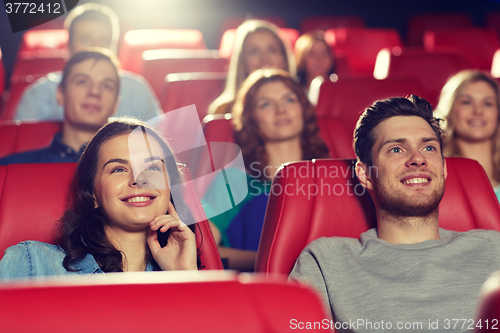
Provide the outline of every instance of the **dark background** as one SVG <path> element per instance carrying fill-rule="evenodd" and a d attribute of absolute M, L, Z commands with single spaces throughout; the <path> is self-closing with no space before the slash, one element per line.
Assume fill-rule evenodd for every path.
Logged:
<path fill-rule="evenodd" d="M 314 15 L 356 15 L 362 17 L 367 27 L 395 28 L 399 31 L 404 42 L 408 21 L 410 15 L 424 13 L 468 13 L 478 27 L 484 25 L 486 15 L 492 12 L 500 12 L 500 0 L 399 0 L 314 0 L 310 1 L 300 0 L 144 0 L 95 0 L 115 10 L 120 20 L 121 28 L 121 34 L 129 29 L 152 28 L 188 28 L 201 30 L 208 48 L 218 48 L 221 34 L 221 24 L 224 19 L 232 17 L 279 16 L 286 20 L 288 27 L 298 29 L 302 18 Z M 8 76 L 12 67 L 20 40 L 22 32 L 12 33 L 5 11 L 3 2 L 0 2 L 0 46 Z M 65 15 L 57 21 L 62 25 Z M 80 4 L 90 1 L 80 0 Z"/>

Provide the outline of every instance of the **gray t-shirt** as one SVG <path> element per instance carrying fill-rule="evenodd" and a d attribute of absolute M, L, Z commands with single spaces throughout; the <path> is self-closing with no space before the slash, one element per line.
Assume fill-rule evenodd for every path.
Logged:
<path fill-rule="evenodd" d="M 441 239 L 414 244 L 393 244 L 377 238 L 377 229 L 371 229 L 361 235 L 360 239 L 334 237 L 317 239 L 306 247 L 299 257 L 289 278 L 306 281 L 319 291 L 331 310 L 339 332 L 385 332 L 389 331 L 424 332 L 461 332 L 473 329 L 477 323 L 476 314 L 481 286 L 492 273 L 500 269 L 500 233 L 495 231 L 477 230 L 466 232 L 457 232 L 439 229 Z"/>

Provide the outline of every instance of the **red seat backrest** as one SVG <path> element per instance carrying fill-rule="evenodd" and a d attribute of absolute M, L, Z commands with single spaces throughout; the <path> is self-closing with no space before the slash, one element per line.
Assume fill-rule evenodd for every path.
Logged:
<path fill-rule="evenodd" d="M 141 73 L 148 81 L 159 98 L 159 100 L 162 100 L 164 85 L 167 75 L 173 73 L 202 72 L 227 72 L 228 60 L 219 56 L 218 50 L 163 50 L 152 50 L 144 52 L 143 57 L 143 65 Z"/>
<path fill-rule="evenodd" d="M 461 28 L 459 29 L 453 29 L 431 30 L 426 31 L 424 35 L 424 46 L 426 51 L 433 52 L 442 49 L 446 49 L 458 51 L 461 54 L 476 68 L 487 71 L 491 70 L 493 56 L 496 50 L 500 48 L 500 41 L 494 30 L 485 28 Z"/>
<path fill-rule="evenodd" d="M 50 243 L 54 243 L 58 236 L 58 230 L 56 224 L 66 208 L 76 163 L 54 163 L 52 164 L 14 164 L 7 167 L 3 192 L 0 202 L 0 252 L 2 256 L 6 248 L 25 240 L 36 240 Z M 202 220 L 196 229 L 197 244 L 200 249 L 200 263 L 208 269 L 223 269 L 215 242 L 211 233 L 207 220 Z M 194 190 L 190 187 L 190 183 L 186 182 L 186 188 L 185 195 L 191 207 L 199 207 L 197 211 L 191 211 L 197 220 L 204 213 Z"/>
<path fill-rule="evenodd" d="M 408 23 L 407 42 L 408 45 L 423 45 L 423 37 L 426 30 L 431 30 L 455 28 L 469 27 L 473 27 L 474 25 L 469 14 L 463 13 L 444 13 L 440 14 L 417 14 L 411 16 Z"/>
<path fill-rule="evenodd" d="M 321 85 L 316 111 L 317 117 L 330 117 L 338 119 L 345 125 L 347 133 L 353 133 L 355 126 L 360 114 L 368 107 L 378 100 L 398 96 L 404 97 L 408 95 L 413 94 L 425 97 L 425 92 L 416 80 L 411 78 L 403 79 L 393 79 L 377 80 L 373 78 L 341 78 L 335 82 L 327 81 Z"/>
<path fill-rule="evenodd" d="M 287 191 L 271 191 L 266 214 L 256 262 L 256 272 L 289 274 L 298 256 L 307 244 L 320 237 L 345 237 L 358 238 L 362 232 L 376 226 L 375 208 L 369 195 L 358 182 L 355 175 L 355 160 L 334 160 L 330 159 L 291 163 L 283 167 L 271 186 L 287 187 Z M 459 231 L 465 231 L 477 228 L 484 229 L 500 230 L 500 206 L 484 171 L 477 161 L 461 158 L 446 158 L 448 172 L 445 193 L 440 206 L 439 224 L 442 228 Z"/>
<path fill-rule="evenodd" d="M 67 50 L 68 39 L 69 35 L 67 29 L 37 29 L 26 31 L 23 35 L 20 47 L 19 46 L 18 56 L 24 56 L 28 52 L 44 50 Z"/>
<path fill-rule="evenodd" d="M 43 148 L 49 146 L 55 133 L 61 131 L 62 123 L 60 122 L 17 122 L 13 123 L 0 125 L 0 142 L 3 142 L 0 146 L 0 158 L 16 153 Z"/>
<path fill-rule="evenodd" d="M 174 73 L 167 75 L 164 85 L 164 96 L 161 102 L 162 111 L 166 112 L 180 108 L 188 105 L 195 104 L 201 121 L 207 114 L 209 105 L 221 94 L 225 86 L 227 76 L 226 72 L 200 72 L 196 73 Z"/>
<path fill-rule="evenodd" d="M 5 179 L 5 178 L 7 167 L 6 165 L 0 165 L 0 200 L 2 196 Z"/>
<path fill-rule="evenodd" d="M 447 53 L 431 53 L 420 50 L 405 51 L 398 55 L 391 54 L 389 61 L 388 78 L 394 78 L 404 75 L 413 77 L 419 82 L 422 88 L 426 90 L 426 96 L 433 106 L 437 106 L 438 99 L 442 88 L 448 79 L 454 74 L 462 70 L 472 68 L 471 63 L 464 57 L 458 53 L 447 52 Z"/>
<path fill-rule="evenodd" d="M 219 50 L 220 56 L 229 59 L 231 55 L 233 48 L 236 30 L 237 29 L 227 29 L 224 33 L 221 39 Z M 298 30 L 289 28 L 279 28 L 279 35 L 282 40 L 289 43 L 289 45 L 293 48 L 297 39 L 299 38 L 300 34 Z"/>
<path fill-rule="evenodd" d="M 141 67 L 142 61 L 141 56 L 144 51 L 160 49 L 205 49 L 206 47 L 202 34 L 199 30 L 185 29 L 144 29 L 140 30 L 129 30 L 124 35 L 122 44 L 119 53 L 119 58 L 122 69 L 128 70 L 141 75 Z"/>
<path fill-rule="evenodd" d="M 7 332 L 28 332 L 49 330 L 54 333 L 71 331 L 75 333 L 94 331 L 97 327 L 104 332 L 147 332 L 167 330 L 171 332 L 265 333 L 270 332 L 293 332 L 300 324 L 326 321 L 329 326 L 329 315 L 317 293 L 308 287 L 276 278 L 265 281 L 261 278 L 247 275 L 239 277 L 222 272 L 156 272 L 107 275 L 104 281 L 100 276 L 88 281 L 66 278 L 64 283 L 49 281 L 42 283 L 25 283 L 5 284 L 0 287 L 0 319 L 3 329 Z M 30 313 L 30 319 L 26 320 L 25 316 L 26 312 Z"/>
<path fill-rule="evenodd" d="M 387 48 L 391 50 L 394 48 L 402 48 L 402 43 L 399 34 L 396 29 L 380 29 L 355 27 L 353 28 L 338 28 L 330 29 L 325 32 L 325 40 L 333 50 L 346 58 L 349 69 L 351 75 L 372 76 L 377 55 L 380 50 Z"/>
<path fill-rule="evenodd" d="M 321 30 L 325 31 L 332 28 L 349 27 L 363 27 L 365 26 L 363 18 L 360 16 L 343 16 L 325 15 L 323 16 L 310 16 L 305 18 L 301 20 L 300 29 L 301 33 L 305 33 L 312 30 Z"/>

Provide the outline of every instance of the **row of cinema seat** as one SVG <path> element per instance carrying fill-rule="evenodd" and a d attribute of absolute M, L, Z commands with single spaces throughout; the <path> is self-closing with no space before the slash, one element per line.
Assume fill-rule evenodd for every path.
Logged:
<path fill-rule="evenodd" d="M 168 326 L 176 331 L 195 331 L 204 324 L 203 331 L 228 332 L 280 332 L 297 329 L 294 323 L 328 319 L 327 310 L 322 308 L 318 296 L 306 288 L 276 280 L 274 273 L 289 274 L 298 255 L 307 244 L 320 237 L 340 236 L 357 238 L 363 232 L 375 225 L 375 211 L 369 195 L 361 190 L 353 174 L 354 160 L 329 160 L 299 162 L 286 165 L 275 179 L 266 214 L 255 271 L 265 273 L 266 281 L 260 276 L 225 276 L 220 274 L 193 276 L 189 274 L 112 276 L 95 281 L 87 280 L 42 283 L 31 285 L 21 283 L 0 286 L 0 319 L 3 328 L 13 328 L 24 333 L 49 326 L 51 332 L 65 331 L 71 323 L 72 331 L 88 331 L 89 326 L 98 322 L 102 325 L 125 325 L 116 321 L 126 322 L 123 332 L 134 331 L 139 327 L 160 327 L 171 321 Z M 0 251 L 22 240 L 37 240 L 53 242 L 55 221 L 65 206 L 74 163 L 0 166 Z M 445 194 L 440 207 L 440 226 L 451 230 L 464 231 L 477 228 L 500 230 L 500 207 L 483 169 L 475 161 L 459 158 L 448 158 L 447 162 L 448 172 Z M 204 220 L 200 225 L 203 236 L 201 261 L 208 269 L 221 269 L 220 261 L 207 224 Z M 144 307 L 160 323 L 142 318 L 139 314 Z M 29 321 L 20 321 L 20 313 L 34 313 Z M 86 313 L 86 320 L 75 326 L 74 319 Z M 484 316 L 493 316 L 490 308 L 483 306 Z"/>
<path fill-rule="evenodd" d="M 337 77 L 374 77 L 381 79 L 396 77 L 416 78 L 425 89 L 423 96 L 427 98 L 435 105 L 441 86 L 451 74 L 466 68 L 478 68 L 491 71 L 496 59 L 497 72 L 500 72 L 500 42 L 491 30 L 473 28 L 472 29 L 427 31 L 425 48 L 412 48 L 404 47 L 396 31 L 389 29 L 345 28 L 335 28 L 327 31 L 325 37 L 330 46 L 335 50 Z M 234 30 L 229 30 L 224 34 L 219 51 L 203 49 L 204 45 L 201 33 L 191 30 L 141 30 L 127 32 L 122 50 L 127 49 L 126 53 L 120 52 L 125 69 L 133 70 L 143 75 L 151 84 L 155 92 L 159 96 L 163 110 L 167 112 L 187 104 L 173 104 L 170 99 L 173 94 L 168 92 L 173 82 L 184 81 L 183 87 L 187 87 L 183 103 L 199 103 L 198 108 L 201 120 L 206 113 L 208 104 L 222 91 L 224 80 L 223 74 L 218 74 L 216 86 L 199 77 L 215 76 L 211 74 L 196 75 L 193 73 L 226 73 L 228 65 L 228 59 L 234 38 Z M 10 93 L 2 114 L 2 120 L 13 119 L 15 109 L 23 90 L 29 83 L 50 71 L 62 68 L 67 36 L 65 31 L 53 30 L 49 31 L 37 30 L 26 33 L 20 51 L 20 57 L 16 63 L 11 81 Z M 298 38 L 298 31 L 291 29 L 281 29 L 283 36 L 293 43 Z M 194 35 L 181 43 L 179 40 L 184 34 Z M 131 54 L 142 55 L 139 61 L 132 61 Z M 42 38 L 45 34 L 56 41 L 49 43 Z M 169 79 L 169 74 L 184 73 L 173 80 Z M 168 47 L 182 47 L 184 49 L 172 49 Z M 453 38 L 454 49 L 449 43 Z M 196 98 L 192 91 L 199 91 Z M 153 37 L 146 38 L 153 31 Z M 207 96 L 202 100 L 199 95 Z"/>

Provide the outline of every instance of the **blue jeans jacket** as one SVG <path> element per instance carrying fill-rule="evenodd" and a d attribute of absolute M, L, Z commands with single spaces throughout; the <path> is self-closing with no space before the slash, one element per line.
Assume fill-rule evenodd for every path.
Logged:
<path fill-rule="evenodd" d="M 88 254 L 78 263 L 75 266 L 76 272 L 67 271 L 63 266 L 63 261 L 65 254 L 63 250 L 58 246 L 36 241 L 25 241 L 13 246 L 9 247 L 0 261 L 0 281 L 16 279 L 32 279 L 40 277 L 76 274 L 94 274 L 103 272 L 92 255 Z M 153 271 L 153 265 L 149 262 L 145 271 Z"/>

